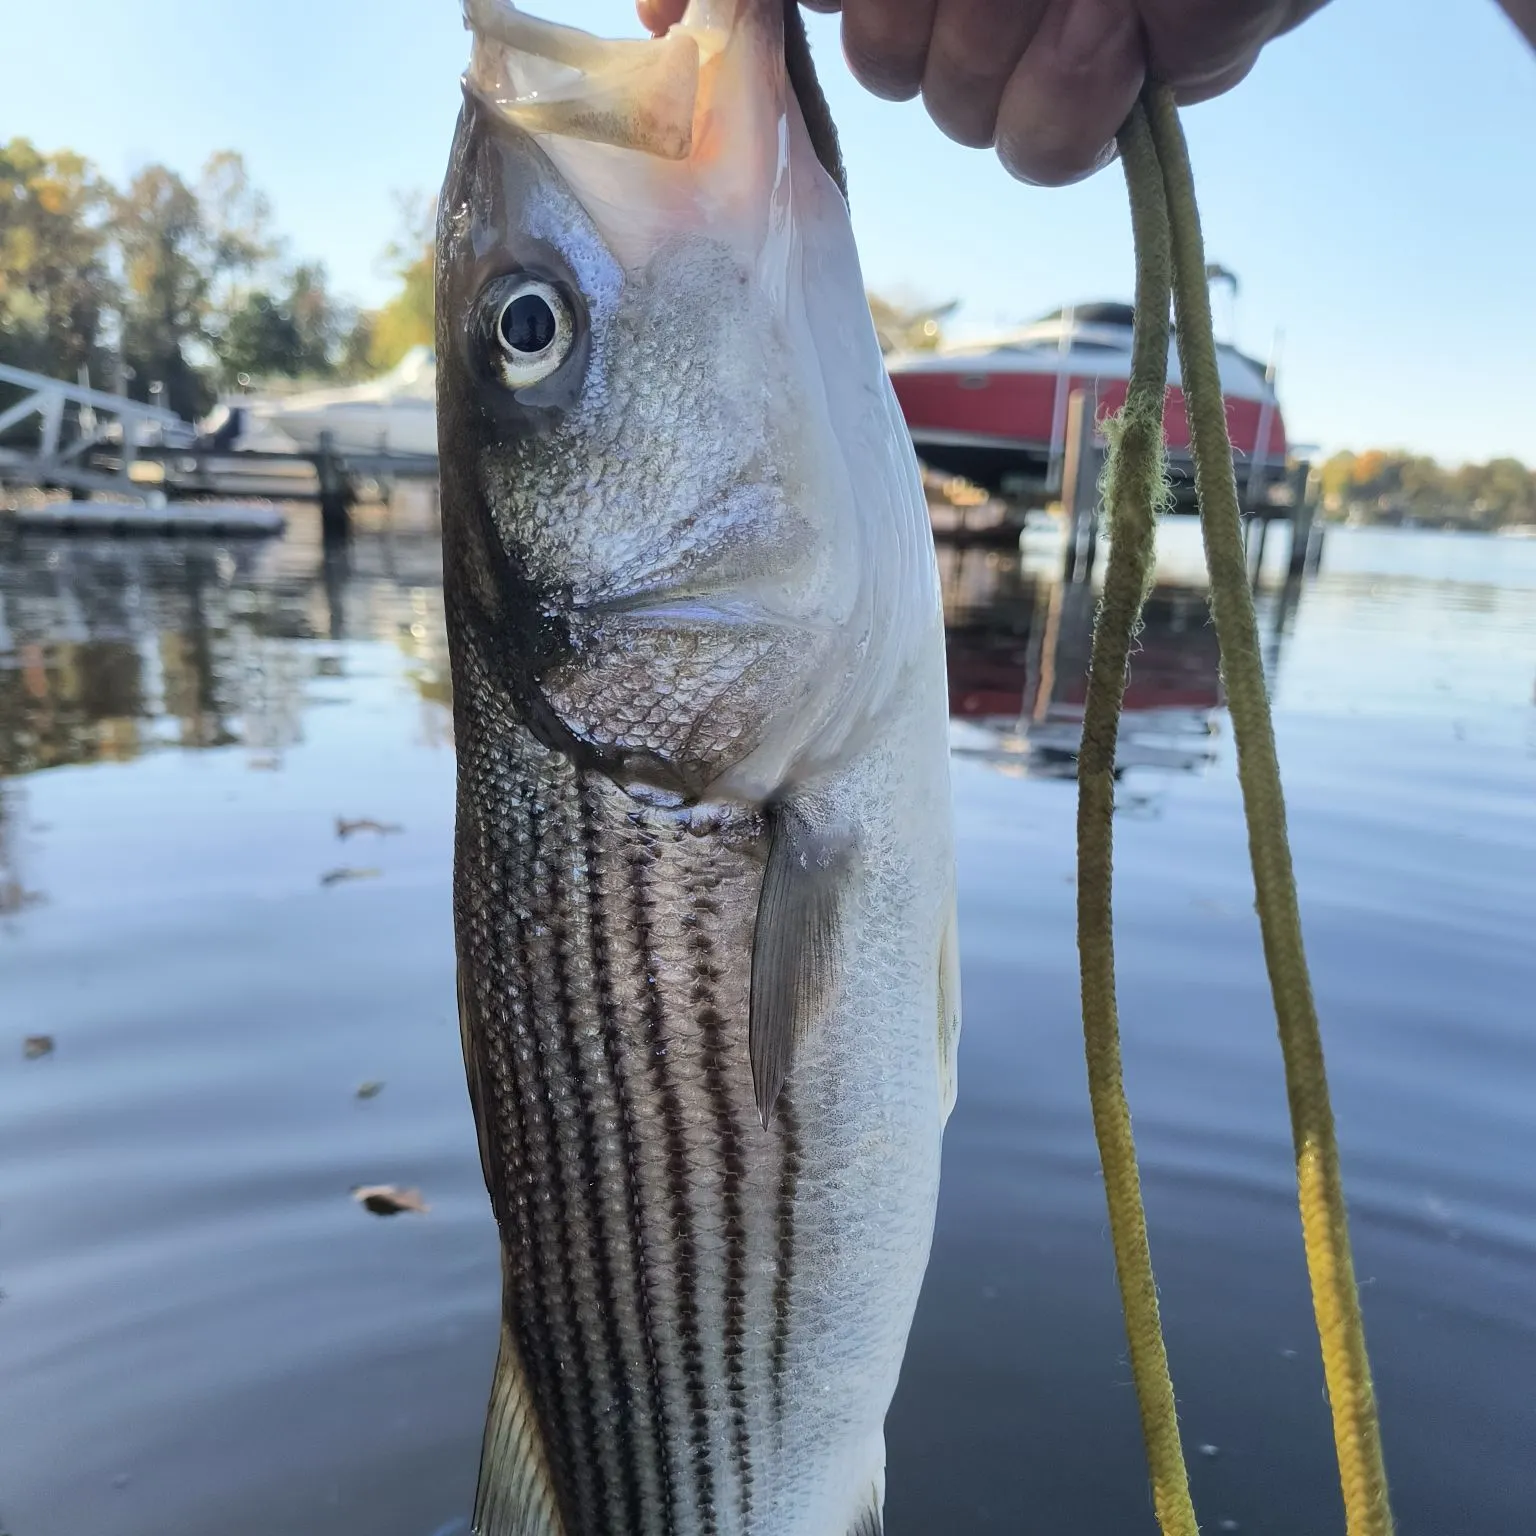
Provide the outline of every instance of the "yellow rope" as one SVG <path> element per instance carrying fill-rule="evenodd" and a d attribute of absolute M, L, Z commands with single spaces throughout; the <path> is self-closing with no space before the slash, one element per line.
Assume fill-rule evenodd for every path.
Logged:
<path fill-rule="evenodd" d="M 1353 1266 L 1337 1147 L 1320 1035 L 1305 955 L 1273 731 L 1241 536 L 1240 515 L 1210 315 L 1202 236 L 1186 145 L 1171 92 L 1159 88 L 1150 94 L 1148 112 L 1164 183 L 1174 248 L 1174 291 L 1182 380 L 1191 430 L 1213 611 L 1234 734 L 1260 923 L 1286 1074 L 1304 1241 L 1331 1410 L 1349 1536 L 1386 1536 L 1393 1530 L 1375 1403 Z"/>
<path fill-rule="evenodd" d="M 1242 542 L 1239 506 L 1212 329 L 1201 231 L 1185 141 L 1170 90 L 1150 85 L 1120 136 L 1137 253 L 1136 329 L 1126 407 L 1110 428 L 1111 454 L 1104 481 L 1113 537 L 1093 645 L 1079 769 L 1079 943 L 1088 1077 L 1131 1357 L 1159 1524 L 1167 1536 L 1196 1533 L 1159 1315 L 1119 1051 L 1111 909 L 1113 768 L 1128 659 L 1152 569 L 1154 514 L 1167 489 L 1161 454 L 1170 265 L 1181 363 L 1214 616 L 1235 740 L 1261 930 L 1286 1071 L 1304 1242 L 1332 1414 L 1348 1536 L 1389 1536 L 1393 1529 L 1320 1037 L 1304 951 L 1272 725 Z"/>
<path fill-rule="evenodd" d="M 1115 757 L 1128 661 L 1152 567 L 1156 504 L 1164 479 L 1163 414 L 1167 374 L 1171 255 L 1168 215 L 1155 149 L 1144 110 L 1139 104 L 1118 136 L 1132 210 L 1137 258 L 1137 283 L 1132 366 L 1124 409 L 1107 428 L 1112 446 L 1103 489 L 1112 533 L 1100 610 L 1095 625 L 1078 768 L 1078 936 L 1088 1083 L 1109 1211 L 1110 1229 L 1157 1518 L 1166 1536 L 1197 1536 L 1160 1319 L 1129 1110 L 1123 1086 L 1115 986 L 1111 904 Z"/>

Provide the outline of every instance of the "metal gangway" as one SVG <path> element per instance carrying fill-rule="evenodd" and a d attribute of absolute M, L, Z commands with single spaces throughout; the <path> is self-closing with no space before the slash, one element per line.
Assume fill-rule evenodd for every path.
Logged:
<path fill-rule="evenodd" d="M 186 434 L 187 424 L 171 411 L 0 363 L 0 383 L 23 390 L 21 400 L 0 411 L 0 481 L 79 492 L 110 491 L 148 503 L 164 502 L 164 493 L 158 485 L 141 483 L 132 474 L 140 448 L 163 445 L 170 433 Z M 39 418 L 36 440 L 5 441 L 31 417 Z"/>

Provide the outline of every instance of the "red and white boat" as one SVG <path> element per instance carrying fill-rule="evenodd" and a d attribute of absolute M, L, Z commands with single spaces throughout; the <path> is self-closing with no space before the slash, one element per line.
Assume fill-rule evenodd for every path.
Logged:
<path fill-rule="evenodd" d="M 1056 312 L 1006 337 L 889 357 L 888 368 L 919 457 L 933 469 L 959 475 L 994 493 L 1025 495 L 1056 489 L 1065 448 L 1068 400 L 1076 389 L 1095 389 L 1099 416 L 1118 410 L 1124 401 L 1131 360 L 1133 309 L 1120 303 L 1091 303 Z M 1247 500 L 1257 499 L 1284 477 L 1288 438 L 1269 369 L 1230 346 L 1218 344 L 1218 361 L 1241 490 Z M 1189 435 L 1175 349 L 1171 348 L 1165 428 L 1175 488 L 1189 481 Z"/>

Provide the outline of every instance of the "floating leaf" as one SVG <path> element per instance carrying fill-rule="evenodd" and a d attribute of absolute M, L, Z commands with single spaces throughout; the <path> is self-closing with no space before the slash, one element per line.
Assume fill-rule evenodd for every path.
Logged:
<path fill-rule="evenodd" d="M 365 1185 L 355 1187 L 351 1191 L 353 1198 L 371 1212 L 381 1216 L 390 1216 L 404 1212 L 426 1213 L 429 1209 L 419 1190 L 388 1185 Z"/>
<path fill-rule="evenodd" d="M 51 1035 L 40 1034 L 26 1036 L 23 1043 L 23 1054 L 26 1059 L 35 1059 L 52 1053 L 55 1047 L 55 1041 Z"/>
<path fill-rule="evenodd" d="M 335 824 L 337 838 L 343 840 L 357 833 L 370 833 L 381 836 L 401 833 L 404 829 L 400 824 L 383 822 L 370 818 L 349 819 L 338 817 Z"/>
<path fill-rule="evenodd" d="M 320 877 L 320 885 L 328 887 L 344 882 L 377 878 L 382 872 L 376 868 L 361 868 L 341 867 L 323 873 Z"/>

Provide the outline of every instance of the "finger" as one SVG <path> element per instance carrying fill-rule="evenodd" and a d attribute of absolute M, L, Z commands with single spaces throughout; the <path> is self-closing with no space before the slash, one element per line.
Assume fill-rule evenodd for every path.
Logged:
<path fill-rule="evenodd" d="M 875 95 L 892 100 L 906 100 L 916 95 L 921 85 L 937 0 L 843 0 L 842 36 L 845 55 L 856 78 Z"/>
<path fill-rule="evenodd" d="M 661 35 L 682 19 L 687 7 L 687 0 L 637 0 L 637 10 L 640 23 L 654 35 Z"/>
<path fill-rule="evenodd" d="M 1040 23 L 1047 0 L 1016 0 L 1004 7 L 995 0 L 938 0 L 922 82 L 923 101 L 936 124 L 953 140 L 972 147 L 988 147 L 994 142 L 998 108 L 1008 81 Z"/>
<path fill-rule="evenodd" d="M 1062 185 L 1084 178 L 1113 159 L 1113 140 L 1135 101 L 1146 75 L 1140 21 L 1131 0 L 1051 0 L 1045 16 L 1004 89 L 998 113 L 996 147 L 1005 168 L 1020 179 L 1046 185 Z"/>
<path fill-rule="evenodd" d="M 1149 66 L 1154 74 L 1179 89 L 1211 86 L 1254 57 L 1263 45 L 1321 7 L 1325 0 L 1139 0 L 1146 35 Z M 1219 93 L 1219 88 L 1210 88 L 1201 99 Z M 1232 84 L 1246 72 L 1246 67 L 1232 78 Z"/>
<path fill-rule="evenodd" d="M 1180 106 L 1197 104 L 1223 94 L 1231 89 L 1250 73 L 1259 58 L 1256 52 L 1225 69 L 1194 84 L 1176 87 L 1175 100 Z"/>

